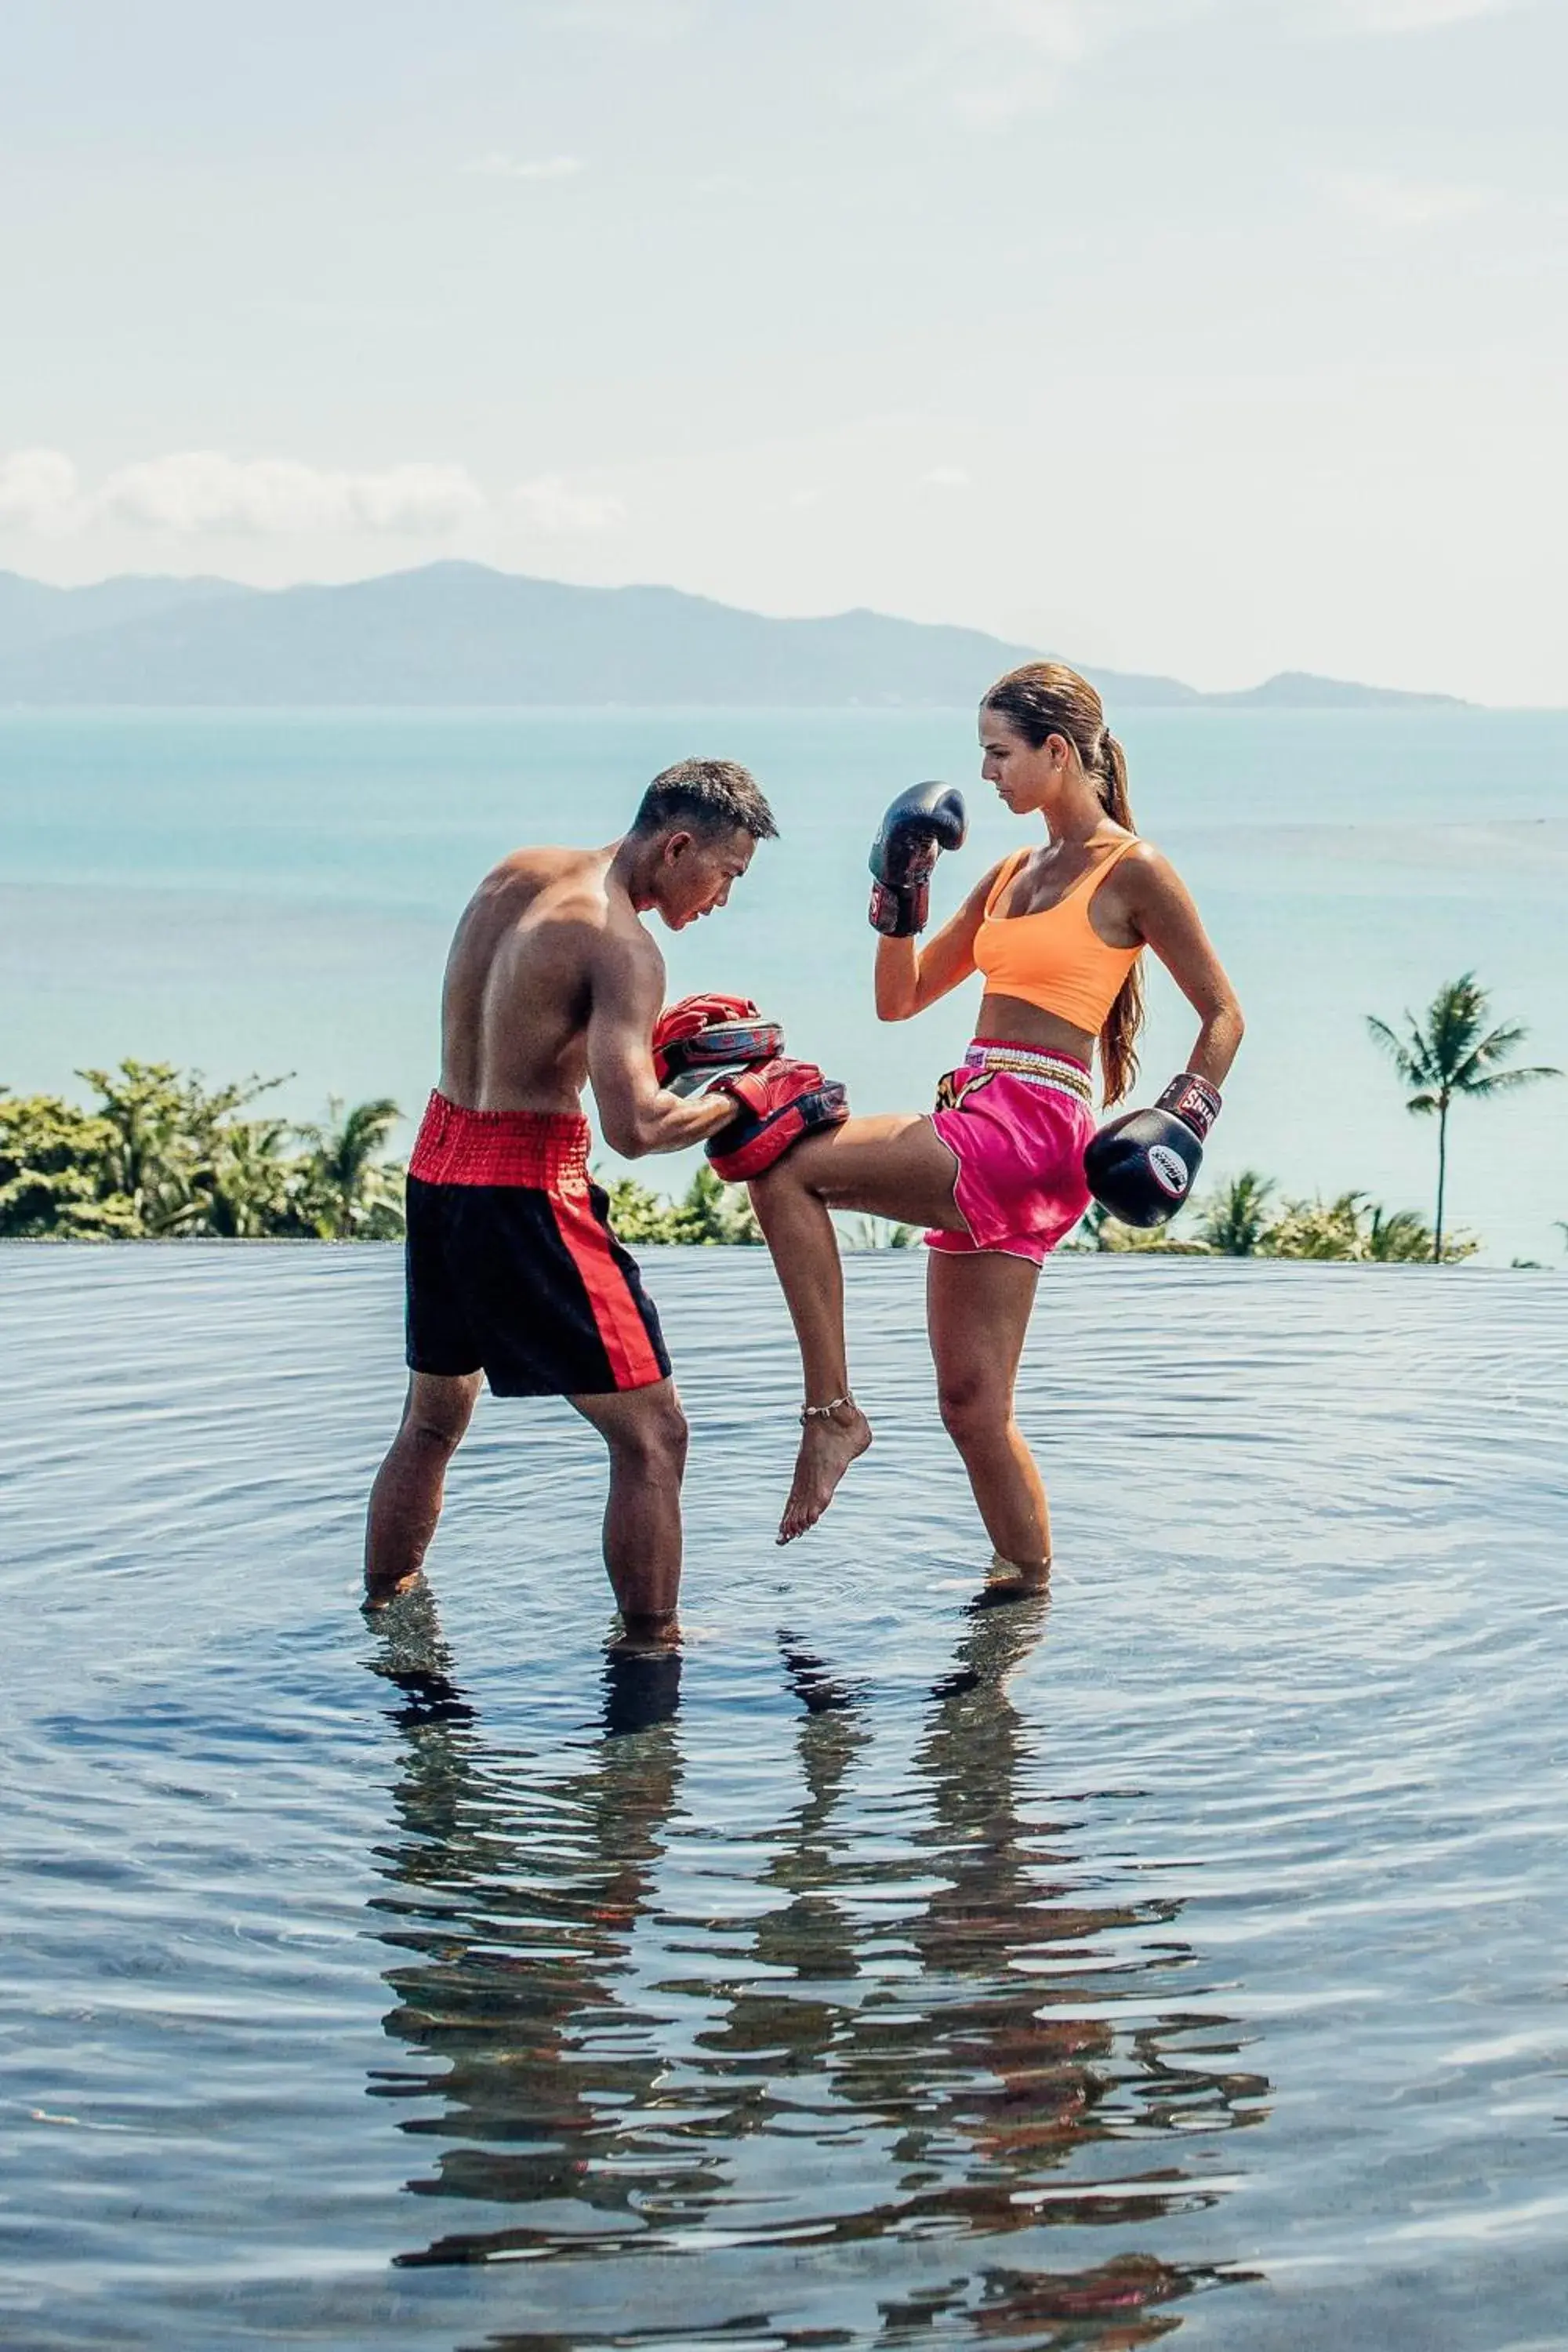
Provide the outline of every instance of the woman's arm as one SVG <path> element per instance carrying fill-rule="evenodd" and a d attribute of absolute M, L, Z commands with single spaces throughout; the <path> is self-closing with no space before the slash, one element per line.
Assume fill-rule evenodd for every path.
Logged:
<path fill-rule="evenodd" d="M 1152 950 L 1199 1016 L 1201 1026 L 1186 1070 L 1218 1089 L 1227 1074 L 1241 1043 L 1245 1024 L 1237 995 L 1209 940 L 1193 898 L 1170 862 L 1152 845 L 1144 844 L 1121 863 L 1126 881 L 1125 911 L 1134 932 Z"/>
<path fill-rule="evenodd" d="M 975 970 L 973 948 L 988 897 L 1003 866 L 999 860 L 976 884 L 959 909 L 921 950 L 915 937 L 879 937 L 875 972 L 875 1001 L 878 1018 L 886 1023 L 911 1018 L 956 987 Z"/>

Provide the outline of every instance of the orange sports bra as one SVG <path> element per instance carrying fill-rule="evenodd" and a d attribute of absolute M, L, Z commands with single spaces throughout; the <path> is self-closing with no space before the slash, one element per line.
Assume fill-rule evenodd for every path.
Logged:
<path fill-rule="evenodd" d="M 1135 835 L 1119 845 L 1051 907 L 1026 916 L 998 916 L 994 911 L 1031 853 L 1026 846 L 1005 864 L 989 896 L 974 947 L 974 962 L 985 981 L 987 992 L 1016 998 L 1093 1034 L 1098 1034 L 1142 950 L 1111 948 L 1096 934 L 1089 917 L 1089 903 L 1102 879 L 1138 842 Z"/>

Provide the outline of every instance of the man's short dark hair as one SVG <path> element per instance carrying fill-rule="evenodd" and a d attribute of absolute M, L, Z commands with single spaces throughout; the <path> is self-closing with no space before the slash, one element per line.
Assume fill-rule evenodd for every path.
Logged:
<path fill-rule="evenodd" d="M 689 759 L 671 766 L 654 778 L 643 795 L 632 830 L 646 836 L 676 825 L 710 835 L 740 828 L 757 840 L 777 838 L 778 827 L 767 802 L 751 772 L 739 763 L 721 760 Z"/>

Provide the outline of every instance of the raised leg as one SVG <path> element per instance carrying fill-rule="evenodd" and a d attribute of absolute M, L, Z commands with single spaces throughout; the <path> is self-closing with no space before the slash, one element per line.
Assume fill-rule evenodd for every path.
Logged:
<path fill-rule="evenodd" d="M 447 1467 L 469 1423 L 483 1380 L 479 1372 L 451 1378 L 417 1372 L 411 1374 L 401 1426 L 373 1485 L 367 1515 L 364 1573 L 367 1605 L 380 1606 L 416 1580 L 440 1517 Z"/>
<path fill-rule="evenodd" d="M 619 1394 L 578 1395 L 568 1401 L 605 1439 L 610 1457 L 610 1485 L 604 1526 L 604 1558 L 628 1643 L 670 1645 L 679 1639 L 678 1605 L 682 1558 L 680 1493 L 688 1446 L 688 1425 L 671 1379 Z"/>
<path fill-rule="evenodd" d="M 928 1264 L 928 1317 L 942 1420 L 963 1461 L 982 1519 L 999 1561 L 1026 1582 L 1043 1582 L 1052 1556 L 1049 1515 L 1043 1482 L 1013 1414 L 1016 1377 L 1037 1283 L 1038 1269 L 1030 1261 L 995 1253 L 959 1255 L 932 1252 Z"/>
<path fill-rule="evenodd" d="M 927 1118 L 900 1115 L 848 1121 L 837 1129 L 806 1139 L 751 1185 L 751 1199 L 770 1248 L 801 1349 L 806 1412 L 795 1472 L 777 1537 L 781 1544 L 794 1539 L 821 1517 L 847 1469 L 871 1443 L 870 1424 L 849 1395 L 841 1262 L 829 1209 L 837 1206 L 952 1230 L 963 1230 L 952 1196 L 956 1162 Z"/>

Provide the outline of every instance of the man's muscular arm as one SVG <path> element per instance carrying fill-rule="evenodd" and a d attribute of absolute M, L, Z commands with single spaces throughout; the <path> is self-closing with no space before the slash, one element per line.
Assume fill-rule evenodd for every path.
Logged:
<path fill-rule="evenodd" d="M 663 964 L 652 942 L 622 935 L 601 938 L 590 964 L 591 1007 L 586 1035 L 588 1073 L 605 1142 L 624 1159 L 675 1151 L 705 1141 L 732 1121 L 737 1108 L 729 1096 L 700 1095 L 689 1100 L 658 1087 L 651 1059 L 651 1032 L 662 1003 Z"/>

